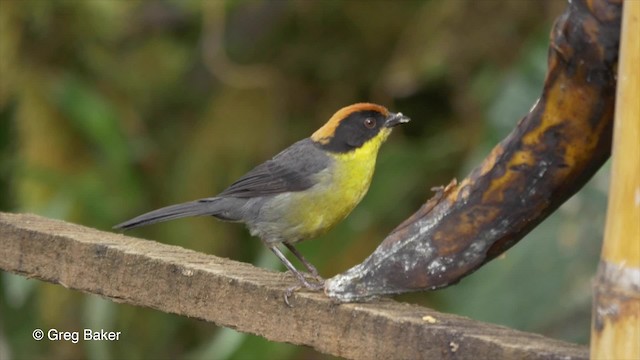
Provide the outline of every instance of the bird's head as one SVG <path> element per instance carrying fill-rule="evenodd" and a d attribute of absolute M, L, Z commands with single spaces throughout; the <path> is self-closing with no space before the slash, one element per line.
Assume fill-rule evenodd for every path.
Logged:
<path fill-rule="evenodd" d="M 390 112 L 384 107 L 376 104 L 368 103 L 357 103 L 343 108 L 337 111 L 329 120 L 325 125 L 312 134 L 311 139 L 323 149 L 331 152 L 340 153 L 350 152 L 366 145 L 374 145 L 376 149 L 384 142 L 391 132 L 393 127 L 400 124 L 409 122 L 411 120 L 401 113 L 394 113 Z"/>

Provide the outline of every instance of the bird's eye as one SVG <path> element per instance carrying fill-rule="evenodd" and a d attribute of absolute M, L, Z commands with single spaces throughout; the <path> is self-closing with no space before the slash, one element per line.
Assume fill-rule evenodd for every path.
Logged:
<path fill-rule="evenodd" d="M 364 125 L 369 129 L 373 129 L 376 125 L 376 120 L 373 118 L 366 118 L 364 121 Z"/>

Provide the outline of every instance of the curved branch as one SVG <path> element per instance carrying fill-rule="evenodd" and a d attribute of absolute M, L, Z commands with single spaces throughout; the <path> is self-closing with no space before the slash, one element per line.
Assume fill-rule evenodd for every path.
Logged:
<path fill-rule="evenodd" d="M 360 301 L 374 296 L 440 288 L 453 284 L 510 248 L 583 186 L 610 156 L 612 124 L 615 96 L 621 5 L 615 0 L 574 0 L 557 20 L 551 33 L 547 75 L 541 97 L 516 127 L 469 176 L 458 184 L 454 181 L 391 233 L 368 259 L 362 263 L 327 281 L 324 290 L 329 296 L 340 301 Z"/>

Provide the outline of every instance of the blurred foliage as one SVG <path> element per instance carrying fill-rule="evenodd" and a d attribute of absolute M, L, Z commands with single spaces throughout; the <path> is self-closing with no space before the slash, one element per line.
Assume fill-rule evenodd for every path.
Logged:
<path fill-rule="evenodd" d="M 395 225 L 412 213 L 431 195 L 430 188 L 465 176 L 533 105 L 541 90 L 546 66 L 547 36 L 553 20 L 565 7 L 559 1 L 240 1 L 0 0 L 0 210 L 32 212 L 106 230 L 120 221 L 158 207 L 213 195 L 255 165 L 318 128 L 337 108 L 359 101 L 373 101 L 409 115 L 414 121 L 395 132 L 381 152 L 373 185 L 362 203 L 344 223 L 322 238 L 301 244 L 300 249 L 328 278 L 362 261 Z M 209 359 L 278 358 L 331 358 L 307 348 L 272 342 L 198 321 L 113 302 L 2 272 L 0 279 L 0 359 L 160 358 Z M 579 193 L 512 250 L 455 286 L 438 292 L 405 295 L 397 298 L 444 311 L 581 343 L 588 342 L 590 311 L 590 279 L 597 263 L 606 197 L 606 173 L 600 173 Z M 242 226 L 203 219 L 187 219 L 136 230 L 133 235 L 273 268 L 280 265 Z M 108 343 L 34 342 L 31 335 L 33 328 L 79 330 L 86 327 L 124 332 L 121 341 Z"/>

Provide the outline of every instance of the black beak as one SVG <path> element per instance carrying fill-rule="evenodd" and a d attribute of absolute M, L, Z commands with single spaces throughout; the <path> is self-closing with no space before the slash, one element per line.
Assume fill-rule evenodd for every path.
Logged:
<path fill-rule="evenodd" d="M 389 128 L 394 127 L 400 124 L 407 123 L 411 120 L 407 117 L 402 114 L 403 113 L 397 112 L 399 113 L 389 113 L 389 115 L 386 119 L 384 125 L 385 127 Z"/>

